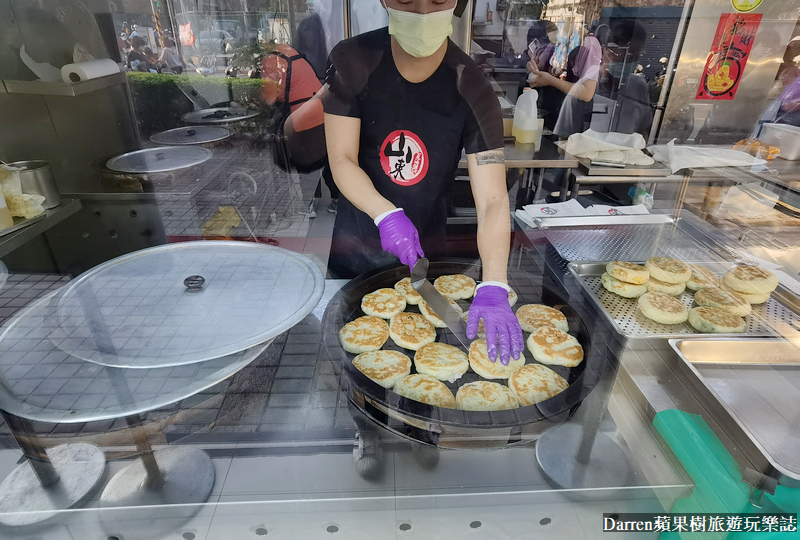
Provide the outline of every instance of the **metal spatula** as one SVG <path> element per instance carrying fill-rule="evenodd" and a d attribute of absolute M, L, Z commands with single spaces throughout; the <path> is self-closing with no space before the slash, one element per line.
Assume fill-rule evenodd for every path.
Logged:
<path fill-rule="evenodd" d="M 452 307 L 446 298 L 441 295 L 427 279 L 427 274 L 429 266 L 429 262 L 427 258 L 421 258 L 414 265 L 411 275 L 411 285 L 422 297 L 436 314 L 443 320 L 447 327 L 466 350 L 469 351 L 469 341 L 466 334 L 466 325 L 462 319 L 461 314 Z"/>

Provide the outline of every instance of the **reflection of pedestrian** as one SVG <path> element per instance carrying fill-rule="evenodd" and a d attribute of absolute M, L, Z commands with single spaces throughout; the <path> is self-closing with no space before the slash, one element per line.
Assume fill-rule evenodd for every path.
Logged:
<path fill-rule="evenodd" d="M 145 40 L 138 36 L 134 36 L 130 38 L 131 49 L 128 53 L 127 60 L 127 65 L 130 70 L 137 71 L 147 72 L 154 68 L 144 52 Z"/>
<path fill-rule="evenodd" d="M 540 89 L 542 94 L 541 103 L 545 111 L 545 126 L 553 130 L 556 135 L 565 138 L 574 133 L 586 131 L 591 121 L 593 98 L 596 90 L 602 56 L 602 49 L 596 37 L 590 34 L 585 37 L 582 44 L 571 51 L 568 56 L 566 72 L 563 79 L 553 74 L 544 66 L 540 66 L 531 59 L 526 66 L 529 73 L 529 86 Z"/>
<path fill-rule="evenodd" d="M 796 77 L 789 85 L 785 87 L 782 93 L 775 99 L 774 103 L 770 108 L 777 111 L 774 116 L 766 119 L 762 117 L 762 121 L 770 121 L 776 123 L 788 124 L 800 127 L 800 77 Z"/>
<path fill-rule="evenodd" d="M 540 21 L 534 21 L 528 31 L 527 38 L 530 59 L 538 66 L 544 67 L 550 65 L 550 60 L 553 54 L 555 47 L 555 41 L 557 37 L 558 30 L 555 24 L 551 21 Z"/>
<path fill-rule="evenodd" d="M 262 99 L 269 105 L 276 105 L 276 113 L 274 119 L 276 132 L 285 135 L 287 146 L 288 156 L 275 156 L 279 159 L 289 159 L 294 167 L 301 172 L 318 169 L 323 165 L 326 152 L 323 123 L 323 114 L 321 102 L 312 99 L 321 88 L 321 84 L 311 64 L 295 49 L 287 45 L 278 45 L 276 49 L 263 59 L 261 68 L 262 80 Z M 285 169 L 289 168 L 289 162 L 279 162 L 278 165 Z"/>
<path fill-rule="evenodd" d="M 623 19 L 611 23 L 610 35 L 606 50 L 607 58 L 604 81 L 609 89 L 609 95 L 616 103 L 609 130 L 624 133 L 640 133 L 647 139 L 652 124 L 653 114 L 648 85 L 645 79 L 637 72 L 639 67 L 638 60 L 646 40 L 646 31 L 638 22 L 627 19 Z"/>
<path fill-rule="evenodd" d="M 157 63 L 162 72 L 170 72 L 178 74 L 182 73 L 183 69 L 183 64 L 176 50 L 174 41 L 170 38 L 166 36 L 165 41 L 165 46 L 162 50 L 157 61 Z"/>
<path fill-rule="evenodd" d="M 323 79 L 328 55 L 325 45 L 325 31 L 319 14 L 313 13 L 301 21 L 297 28 L 292 44 L 298 52 L 302 53 L 312 66 L 319 79 Z"/>
<path fill-rule="evenodd" d="M 118 36 L 118 46 L 123 56 L 123 58 L 127 59 L 127 56 L 131 48 L 130 43 L 128 37 L 124 32 L 120 32 Z"/>

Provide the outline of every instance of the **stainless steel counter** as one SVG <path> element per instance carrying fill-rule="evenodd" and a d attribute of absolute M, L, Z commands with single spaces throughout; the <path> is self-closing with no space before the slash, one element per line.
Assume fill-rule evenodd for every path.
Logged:
<path fill-rule="evenodd" d="M 578 158 L 581 168 L 581 173 L 590 176 L 604 176 L 617 177 L 621 176 L 648 177 L 661 177 L 674 176 L 669 167 L 662 163 L 656 162 L 651 165 L 627 165 L 624 167 L 609 167 L 596 165 L 592 165 L 590 160 L 583 158 Z"/>
<path fill-rule="evenodd" d="M 775 481 L 788 485 L 796 485 L 792 466 L 780 458 L 783 447 L 796 439 L 796 418 L 789 410 L 773 403 L 790 398 L 797 389 L 790 392 L 779 391 L 781 395 L 769 396 L 770 389 L 763 384 L 746 385 L 735 398 L 737 403 L 747 401 L 747 407 L 759 408 L 746 419 L 730 407 L 725 407 L 711 391 L 698 392 L 700 382 L 688 372 L 682 361 L 666 339 L 646 339 L 626 340 L 619 335 L 620 369 L 613 396 L 625 396 L 619 401 L 612 400 L 609 410 L 623 433 L 629 418 L 644 415 L 644 420 L 638 430 L 649 429 L 656 414 L 667 409 L 677 409 L 702 416 L 740 466 L 744 474 L 773 487 Z M 546 240 L 544 231 L 526 229 L 525 234 L 547 261 L 548 271 L 573 295 L 581 293 L 574 278 L 568 273 L 567 263 Z M 681 217 L 698 229 L 697 241 L 711 245 L 712 239 L 724 246 L 735 247 L 738 242 L 685 211 Z M 783 414 L 775 421 L 763 426 L 760 436 L 779 424 L 778 419 L 791 427 L 774 428 L 767 436 L 781 439 L 768 446 L 777 452 L 770 453 L 746 427 L 755 418 L 767 418 L 776 414 Z M 776 329 L 786 338 L 788 332 L 797 337 L 800 320 L 794 315 L 794 325 L 790 322 Z M 794 389 L 796 378 L 793 374 L 781 384 Z M 637 441 L 637 429 L 632 429 L 630 434 L 625 434 L 626 441 Z M 659 468 L 654 465 L 650 472 L 655 480 L 659 474 Z M 723 384 L 720 392 L 734 391 Z M 644 461 L 647 455 L 643 450 Z"/>
<path fill-rule="evenodd" d="M 566 154 L 548 138 L 543 137 L 541 146 L 539 150 L 535 150 L 533 145 L 510 143 L 504 145 L 505 164 L 506 168 L 518 168 L 522 169 L 533 168 L 551 168 L 570 169 L 578 166 L 578 159 Z M 466 155 L 462 155 L 458 165 L 460 169 L 467 167 Z"/>

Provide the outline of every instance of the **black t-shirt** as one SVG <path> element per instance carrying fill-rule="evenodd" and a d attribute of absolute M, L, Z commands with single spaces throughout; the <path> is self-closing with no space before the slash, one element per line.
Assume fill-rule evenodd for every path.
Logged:
<path fill-rule="evenodd" d="M 394 63 L 388 31 L 384 28 L 343 41 L 331 51 L 326 78 L 328 88 L 323 97 L 324 111 L 329 114 L 359 118 L 361 122 L 359 164 L 372 181 L 377 191 L 396 206 L 402 208 L 420 232 L 423 250 L 433 253 L 443 239 L 446 219 L 446 193 L 454 180 L 454 173 L 463 149 L 470 154 L 503 147 L 502 119 L 498 101 L 488 81 L 475 63 L 449 39 L 443 62 L 427 80 L 413 84 L 401 76 Z M 361 273 L 381 264 L 389 264 L 393 258 L 382 257 L 378 230 L 368 215 L 356 209 L 342 197 L 339 202 L 331 258 L 346 258 L 353 273 Z M 353 263 L 360 255 L 352 250 L 371 252 L 374 263 Z"/>

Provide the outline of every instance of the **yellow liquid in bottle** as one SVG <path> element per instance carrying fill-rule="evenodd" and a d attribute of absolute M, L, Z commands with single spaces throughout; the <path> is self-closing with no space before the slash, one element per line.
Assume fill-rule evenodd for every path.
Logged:
<path fill-rule="evenodd" d="M 0 194 L 0 230 L 13 226 L 14 222 L 9 210 L 6 205 L 5 200 L 2 194 Z"/>
<path fill-rule="evenodd" d="M 515 138 L 516 142 L 522 144 L 535 144 L 537 137 L 537 130 L 524 130 L 514 126 L 512 129 L 512 134 Z"/>

